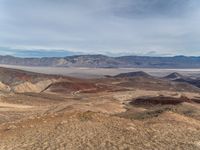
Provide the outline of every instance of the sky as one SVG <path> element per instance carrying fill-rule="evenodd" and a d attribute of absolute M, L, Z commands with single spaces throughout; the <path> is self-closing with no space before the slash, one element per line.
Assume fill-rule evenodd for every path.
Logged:
<path fill-rule="evenodd" d="M 30 56 L 58 56 L 78 54 L 105 54 L 113 56 L 124 55 L 168 56 L 181 55 L 196 56 L 200 56 L 200 0 L 0 0 L 0 55 L 13 55 L 25 57 Z"/>

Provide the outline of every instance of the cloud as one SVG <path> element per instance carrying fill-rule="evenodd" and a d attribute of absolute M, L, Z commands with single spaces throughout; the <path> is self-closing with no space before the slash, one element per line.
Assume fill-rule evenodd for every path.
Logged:
<path fill-rule="evenodd" d="M 58 49 L 64 49 L 76 52 L 77 51 L 81 51 L 87 53 L 126 53 L 141 54 L 139 53 L 147 54 L 153 51 L 157 54 L 168 54 L 177 55 L 181 54 L 190 55 L 200 55 L 199 46 L 200 48 L 200 39 L 198 38 L 200 35 L 200 23 L 199 19 L 200 15 L 200 2 L 197 0 L 166 0 L 168 1 L 160 0 L 90 0 L 19 0 L 0 0 L 0 46 L 5 47 L 9 47 L 15 49 L 51 49 L 55 51 Z"/>
<path fill-rule="evenodd" d="M 75 52 L 64 50 L 49 50 L 39 49 L 35 50 L 29 49 L 24 50 L 18 49 L 13 49 L 6 47 L 0 47 L 0 53 L 4 55 L 10 55 L 18 57 L 32 57 L 30 58 L 39 57 L 63 57 L 67 56 L 80 55 L 85 54 L 81 52 Z"/>

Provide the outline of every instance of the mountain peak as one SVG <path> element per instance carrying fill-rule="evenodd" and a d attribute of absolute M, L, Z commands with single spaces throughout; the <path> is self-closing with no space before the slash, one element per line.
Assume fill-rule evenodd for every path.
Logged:
<path fill-rule="evenodd" d="M 152 77 L 150 75 L 145 72 L 141 71 L 137 71 L 139 72 L 134 72 L 122 73 L 115 76 L 113 77 Z"/>
<path fill-rule="evenodd" d="M 176 72 L 175 72 L 173 73 L 172 73 L 166 76 L 165 78 L 168 79 L 174 80 L 179 79 L 184 77 L 180 74 Z"/>

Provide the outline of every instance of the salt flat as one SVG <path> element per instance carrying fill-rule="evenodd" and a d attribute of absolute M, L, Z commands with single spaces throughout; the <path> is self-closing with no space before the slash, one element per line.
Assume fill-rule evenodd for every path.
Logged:
<path fill-rule="evenodd" d="M 167 69 L 149 68 L 89 68 L 71 67 L 37 67 L 21 66 L 9 65 L 5 65 L 1 64 L 0 67 L 12 68 L 16 69 L 20 69 L 25 71 L 29 71 L 39 73 L 49 74 L 60 75 L 77 77 L 86 78 L 97 78 L 102 77 L 105 75 L 116 75 L 120 73 L 132 72 L 137 71 L 143 71 L 150 74 L 151 75 L 155 76 L 160 77 L 167 75 L 174 72 L 177 72 L 184 75 L 195 76 L 196 76 L 200 75 L 200 69 Z"/>

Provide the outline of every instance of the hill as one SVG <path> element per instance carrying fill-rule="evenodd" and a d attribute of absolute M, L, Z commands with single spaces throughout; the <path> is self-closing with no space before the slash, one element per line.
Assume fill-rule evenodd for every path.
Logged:
<path fill-rule="evenodd" d="M 122 73 L 115 76 L 113 77 L 119 78 L 129 77 L 127 78 L 135 77 L 149 77 L 149 78 L 153 77 L 148 74 L 142 71 L 137 71 L 139 72 L 134 72 Z"/>
<path fill-rule="evenodd" d="M 89 149 L 167 149 L 196 149 L 200 149 L 200 89 L 188 83 L 181 83 L 164 78 L 152 77 L 144 72 L 134 72 L 122 74 L 117 77 L 90 79 L 81 79 L 64 76 L 58 76 L 34 73 L 13 69 L 0 68 L 0 149 L 13 149 L 17 150 L 26 149 Z M 177 77 L 177 74 L 173 74 L 172 77 Z"/>
<path fill-rule="evenodd" d="M 180 74 L 175 72 L 175 73 L 170 74 L 165 77 L 164 78 L 169 80 L 179 82 L 188 83 L 195 86 L 200 88 L 200 79 L 198 78 L 193 78 L 186 76 L 184 76 Z"/>
<path fill-rule="evenodd" d="M 176 72 L 172 73 L 168 75 L 165 77 L 164 78 L 172 80 L 182 79 L 185 78 L 184 76 Z"/>

